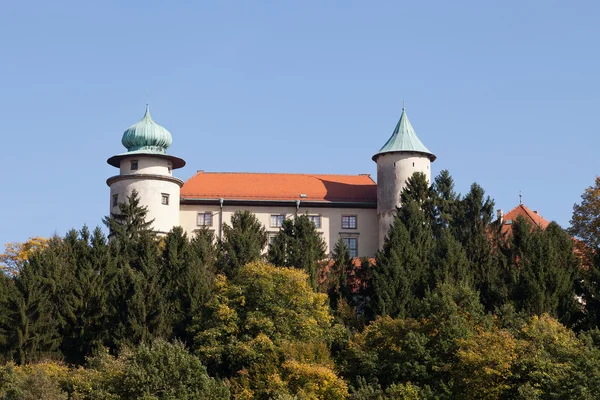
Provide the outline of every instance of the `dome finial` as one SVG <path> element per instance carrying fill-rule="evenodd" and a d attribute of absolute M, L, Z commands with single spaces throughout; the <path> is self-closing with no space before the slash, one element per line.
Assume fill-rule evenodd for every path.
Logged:
<path fill-rule="evenodd" d="M 405 102 L 403 98 L 402 100 L 402 110 L 404 113 L 405 109 Z"/>
<path fill-rule="evenodd" d="M 150 115 L 149 105 L 147 102 L 145 114 L 140 121 L 129 128 L 124 133 L 122 139 L 122 144 L 126 147 L 129 152 L 142 150 L 157 153 L 165 153 L 167 148 L 172 144 L 172 138 L 170 133 L 166 129 L 155 122 Z"/>

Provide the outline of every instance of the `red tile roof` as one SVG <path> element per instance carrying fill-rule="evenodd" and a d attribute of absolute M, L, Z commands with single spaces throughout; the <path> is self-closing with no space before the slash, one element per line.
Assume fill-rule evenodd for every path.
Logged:
<path fill-rule="evenodd" d="M 313 174 L 260 173 L 198 172 L 184 184 L 181 190 L 181 197 L 185 199 L 218 199 L 266 201 L 296 200 L 322 202 L 372 203 L 377 204 L 377 188 L 376 184 L 369 175 L 337 175 Z"/>
<path fill-rule="evenodd" d="M 536 212 L 531 210 L 522 204 L 516 207 L 507 213 L 503 216 L 503 220 L 502 233 L 512 233 L 512 223 L 520 216 L 526 219 L 533 226 L 538 226 L 544 229 L 548 226 L 550 222 L 545 219 Z"/>

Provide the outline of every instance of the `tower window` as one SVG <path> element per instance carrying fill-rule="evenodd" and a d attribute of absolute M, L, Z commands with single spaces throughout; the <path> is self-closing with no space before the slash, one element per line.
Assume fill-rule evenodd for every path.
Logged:
<path fill-rule="evenodd" d="M 114 194 L 112 197 L 112 205 L 113 207 L 118 206 L 118 194 Z"/>
<path fill-rule="evenodd" d="M 212 226 L 212 213 L 210 212 L 205 212 L 201 213 L 198 213 L 197 221 L 197 225 L 200 226 Z"/>
<path fill-rule="evenodd" d="M 133 160 L 132 162 L 131 160 L 131 165 L 130 170 L 138 170 L 138 160 Z"/>
<path fill-rule="evenodd" d="M 413 166 L 414 168 L 415 164 L 413 161 Z"/>
<path fill-rule="evenodd" d="M 164 205 L 169 205 L 169 194 L 167 194 L 163 193 L 161 196 L 161 204 Z"/>
<path fill-rule="evenodd" d="M 357 216 L 353 215 L 344 215 L 346 216 L 342 216 L 342 228 L 345 229 L 357 229 Z"/>
<path fill-rule="evenodd" d="M 168 173 L 171 174 L 172 172 L 172 168 L 170 165 L 168 168 Z"/>
<path fill-rule="evenodd" d="M 270 227 L 281 227 L 283 223 L 285 216 L 283 215 L 271 215 L 270 220 Z"/>

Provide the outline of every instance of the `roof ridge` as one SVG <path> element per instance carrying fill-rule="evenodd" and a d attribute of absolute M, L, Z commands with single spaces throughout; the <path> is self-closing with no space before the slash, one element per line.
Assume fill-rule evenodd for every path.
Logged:
<path fill-rule="evenodd" d="M 264 175 L 292 175 L 315 176 L 339 176 L 358 177 L 360 176 L 371 177 L 371 174 L 347 174 L 325 173 L 304 173 L 282 172 L 243 172 L 239 171 L 235 172 L 219 171 L 210 171 L 208 172 L 203 170 L 196 172 L 196 174 L 200 173 L 207 174 L 236 174 L 243 175 L 241 174 Z"/>

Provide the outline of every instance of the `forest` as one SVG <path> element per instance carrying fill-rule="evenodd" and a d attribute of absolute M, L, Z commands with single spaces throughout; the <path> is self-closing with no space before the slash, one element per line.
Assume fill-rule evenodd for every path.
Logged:
<path fill-rule="evenodd" d="M 522 218 L 512 221 L 511 235 L 502 234 L 502 223 L 495 218 L 494 203 L 477 183 L 465 194 L 457 194 L 449 171 L 443 171 L 429 184 L 424 174 L 413 174 L 401 196 L 401 205 L 382 248 L 373 258 L 353 259 L 341 238 L 327 255 L 325 244 L 306 214 L 287 220 L 269 247 L 266 229 L 250 212 L 235 212 L 230 225 L 224 225 L 222 242 L 206 227 L 190 238 L 179 226 L 163 237 L 154 233 L 135 192 L 111 215 L 102 219 L 110 234 L 84 226 L 63 235 L 8 245 L 0 261 L 0 399 L 280 399 L 372 400 L 401 399 L 597 399 L 600 388 L 600 177 L 583 193 L 567 230 L 553 222 L 543 230 Z"/>

